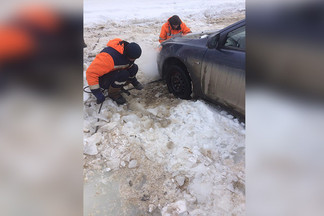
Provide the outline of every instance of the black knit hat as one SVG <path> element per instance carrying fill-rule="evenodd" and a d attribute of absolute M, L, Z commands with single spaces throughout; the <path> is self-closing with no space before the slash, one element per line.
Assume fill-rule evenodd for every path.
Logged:
<path fill-rule="evenodd" d="M 140 57 L 142 52 L 141 47 L 136 43 L 132 42 L 125 46 L 124 50 L 124 54 L 129 58 L 132 59 L 136 59 Z"/>
<path fill-rule="evenodd" d="M 168 19 L 170 20 L 168 20 L 171 25 L 180 25 L 181 24 L 181 20 L 180 20 L 179 16 L 175 15 L 170 18 Z"/>

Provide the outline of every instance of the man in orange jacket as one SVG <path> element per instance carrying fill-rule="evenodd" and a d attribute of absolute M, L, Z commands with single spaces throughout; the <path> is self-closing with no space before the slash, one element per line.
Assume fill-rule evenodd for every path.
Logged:
<path fill-rule="evenodd" d="M 95 58 L 88 68 L 86 72 L 86 78 L 88 82 L 91 92 L 96 96 L 98 104 L 103 102 L 105 98 L 100 88 L 108 89 L 108 97 L 114 100 L 118 104 L 122 104 L 127 103 L 125 99 L 121 94 L 121 88 L 129 83 L 131 83 L 135 88 L 139 90 L 143 89 L 143 85 L 136 80 L 136 75 L 138 71 L 138 66 L 133 62 L 140 57 L 142 52 L 140 47 L 136 42 L 129 43 L 118 38 L 115 39 L 111 40 L 107 43 L 107 47 L 102 50 Z"/>
<path fill-rule="evenodd" d="M 175 36 L 180 35 L 185 35 L 192 32 L 191 31 L 190 28 L 188 28 L 184 22 L 182 22 L 180 18 L 176 15 L 170 17 L 167 22 L 162 25 L 159 41 L 161 43 Z"/>

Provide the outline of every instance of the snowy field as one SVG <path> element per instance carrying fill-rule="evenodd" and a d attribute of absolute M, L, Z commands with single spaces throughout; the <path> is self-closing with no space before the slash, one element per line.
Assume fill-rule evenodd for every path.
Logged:
<path fill-rule="evenodd" d="M 138 79 L 146 86 L 142 91 L 131 90 L 131 96 L 125 96 L 128 103 L 122 106 L 118 106 L 110 100 L 105 101 L 99 115 L 99 106 L 95 102 L 95 97 L 84 93 L 84 215 L 228 215 L 245 215 L 245 125 L 220 108 L 200 100 L 194 101 L 186 101 L 174 98 L 167 90 L 166 85 L 162 82 L 148 83 L 160 79 L 157 71 L 156 60 L 159 33 L 162 25 L 170 16 L 176 14 L 195 32 L 207 31 L 220 29 L 245 17 L 245 2 L 240 0 L 202 1 L 187 0 L 183 1 L 151 1 L 147 0 L 125 1 L 84 0 L 84 38 L 87 46 L 84 50 L 84 73 L 97 53 L 101 51 L 109 40 L 117 37 L 139 43 L 143 51 L 142 57 L 135 62 L 139 65 Z M 83 86 L 88 86 L 85 78 Z M 98 132 L 94 133 L 98 125 Z"/>

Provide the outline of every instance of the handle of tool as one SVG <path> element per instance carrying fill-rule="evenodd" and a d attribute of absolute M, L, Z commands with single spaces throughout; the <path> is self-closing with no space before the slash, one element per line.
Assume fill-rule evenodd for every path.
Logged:
<path fill-rule="evenodd" d="M 99 109 L 98 114 L 100 114 L 103 103 L 104 102 L 102 102 Z M 95 132 L 95 134 L 98 130 L 99 126 L 97 124 Z M 99 118 L 98 116 L 97 122 L 99 122 Z"/>

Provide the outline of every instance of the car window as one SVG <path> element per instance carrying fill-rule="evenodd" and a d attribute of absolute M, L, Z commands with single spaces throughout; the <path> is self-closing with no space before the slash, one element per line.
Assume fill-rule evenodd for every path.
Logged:
<path fill-rule="evenodd" d="M 235 48 L 241 50 L 245 50 L 245 26 L 243 26 L 239 28 L 232 31 L 227 34 L 226 39 L 224 46 L 225 47 L 231 48 Z"/>

